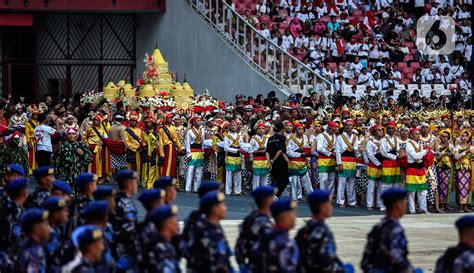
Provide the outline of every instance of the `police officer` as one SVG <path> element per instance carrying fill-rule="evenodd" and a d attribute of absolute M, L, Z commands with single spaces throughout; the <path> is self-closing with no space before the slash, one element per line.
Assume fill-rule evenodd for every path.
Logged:
<path fill-rule="evenodd" d="M 61 272 L 61 268 L 62 264 L 61 257 L 63 256 L 65 237 L 64 238 L 65 225 L 68 221 L 68 213 L 67 206 L 65 200 L 57 197 L 50 197 L 44 201 L 43 205 L 43 209 L 48 212 L 48 220 L 50 227 L 50 232 L 49 239 L 46 245 L 45 249 L 47 261 L 47 271 L 52 273 Z"/>
<path fill-rule="evenodd" d="M 332 204 L 330 200 L 330 192 L 318 190 L 316 190 L 308 195 L 307 201 L 312 213 L 312 219 L 308 221 L 304 227 L 299 230 L 296 239 L 300 254 L 299 265 L 298 263 L 299 272 L 304 272 L 339 273 L 350 272 L 351 265 L 345 266 L 336 254 L 336 247 L 333 235 L 325 221 L 332 215 Z"/>
<path fill-rule="evenodd" d="M 474 216 L 469 214 L 468 216 L 464 216 L 458 219 L 455 224 L 458 230 L 459 236 L 459 242 L 457 246 L 450 248 L 446 251 L 444 255 L 439 258 L 436 265 L 435 273 L 455 273 L 474 272 Z"/>
<path fill-rule="evenodd" d="M 113 251 L 114 247 L 113 230 L 108 229 L 109 223 L 109 204 L 105 199 L 100 201 L 93 201 L 88 204 L 81 213 L 81 217 L 84 221 L 84 225 L 91 226 L 101 228 L 103 234 L 104 244 L 104 249 L 101 261 L 94 265 L 96 272 L 108 272 L 113 271 L 116 267 L 116 258 Z"/>
<path fill-rule="evenodd" d="M 55 182 L 54 168 L 50 166 L 43 166 L 38 168 L 33 171 L 33 175 L 38 184 L 34 191 L 29 195 L 24 208 L 30 209 L 28 208 L 41 208 L 44 201 L 51 195 L 51 191 L 54 180 Z"/>
<path fill-rule="evenodd" d="M 155 188 L 159 188 L 165 190 L 166 193 L 165 198 L 165 203 L 167 204 L 171 204 L 175 201 L 177 194 L 176 187 L 177 181 L 174 177 L 168 176 L 161 176 L 161 177 L 157 179 L 154 183 L 153 187 Z"/>
<path fill-rule="evenodd" d="M 61 198 L 65 200 L 68 205 L 71 200 L 73 191 L 71 187 L 67 182 L 59 180 L 57 180 L 53 182 L 53 187 L 51 193 L 52 196 L 57 196 L 55 197 Z"/>
<path fill-rule="evenodd" d="M 0 196 L 4 194 L 5 189 L 8 185 L 10 181 L 20 178 L 25 177 L 25 172 L 23 168 L 19 165 L 17 164 L 9 164 L 11 165 L 7 165 L 4 176 L 3 181 L 0 186 Z"/>
<path fill-rule="evenodd" d="M 179 261 L 174 247 L 170 240 L 177 235 L 179 231 L 179 228 L 177 216 L 178 208 L 173 205 L 163 205 L 153 209 L 147 216 L 147 221 L 152 222 L 156 227 L 156 231 L 153 237 L 152 243 L 144 253 L 146 254 L 145 261 L 145 269 L 149 272 L 161 272 L 178 273 L 180 272 Z"/>
<path fill-rule="evenodd" d="M 384 191 L 381 196 L 383 203 L 386 208 L 386 216 L 382 219 L 380 223 L 376 225 L 368 235 L 368 240 L 364 250 L 361 265 L 364 272 L 413 272 L 414 268 L 408 259 L 408 242 L 404 234 L 404 230 L 399 221 L 404 215 L 407 209 L 407 204 L 406 199 L 408 195 L 406 189 L 393 187 Z"/>
<path fill-rule="evenodd" d="M 200 207 L 190 213 L 188 217 L 185 221 L 183 231 L 181 235 L 180 248 L 183 254 L 187 261 L 187 268 L 191 271 L 195 270 L 195 262 L 191 254 L 196 243 L 195 239 L 197 234 L 201 231 L 204 226 L 205 215 Z M 200 198 L 204 195 L 209 192 L 218 191 L 221 189 L 221 184 L 211 181 L 205 181 L 201 183 L 198 189 L 198 197 Z"/>
<path fill-rule="evenodd" d="M 254 272 L 263 272 L 262 263 L 257 258 L 259 255 L 260 239 L 268 235 L 272 230 L 272 224 L 270 221 L 270 206 L 273 202 L 277 189 L 270 186 L 261 186 L 252 191 L 251 195 L 254 197 L 257 209 L 245 218 L 241 227 L 239 237 L 238 237 L 235 249 L 235 253 L 237 261 L 241 268 L 241 271 Z"/>
<path fill-rule="evenodd" d="M 296 218 L 296 202 L 288 198 L 282 198 L 272 203 L 270 207 L 271 213 L 275 221 L 275 224 L 271 233 L 262 240 L 261 252 L 263 263 L 263 272 L 267 273 L 272 272 L 284 273 L 297 272 L 297 265 L 299 256 L 299 252 L 295 240 L 289 237 L 288 232 L 295 226 Z"/>
<path fill-rule="evenodd" d="M 16 267 L 19 272 L 46 272 L 46 256 L 43 245 L 49 240 L 50 228 L 47 220 L 48 218 L 48 212 L 38 208 L 32 208 L 24 212 L 21 219 L 21 228 L 27 238 L 22 243 L 20 247 L 20 252 Z"/>
<path fill-rule="evenodd" d="M 1 218 L 0 223 L 0 249 L 11 254 L 13 245 L 14 246 L 21 241 L 21 226 L 20 224 L 21 216 L 24 210 L 23 206 L 27 198 L 28 194 L 27 187 L 29 181 L 25 178 L 20 178 L 10 181 L 6 188 L 6 194 L 3 199 L 1 204 L 0 211 Z"/>
<path fill-rule="evenodd" d="M 119 255 L 123 256 L 131 265 L 133 267 L 135 266 L 136 252 L 135 246 L 133 242 L 135 241 L 137 232 L 137 209 L 131 197 L 136 196 L 138 183 L 138 177 L 137 173 L 130 170 L 122 170 L 118 172 L 116 179 L 119 187 L 119 191 L 116 195 L 115 199 L 116 207 L 114 216 L 112 222 L 115 232 L 115 237 L 118 249 Z"/>
<path fill-rule="evenodd" d="M 76 273 L 83 272 L 99 272 L 94 269 L 94 264 L 99 263 L 102 257 L 104 249 L 104 239 L 102 230 L 98 227 L 92 226 L 85 226 L 84 228 L 80 228 L 80 230 L 77 236 L 77 242 L 79 250 L 81 254 L 78 261 L 74 261 L 66 267 L 70 268 L 64 272 Z"/>
<path fill-rule="evenodd" d="M 195 263 L 195 272 L 208 272 L 212 273 L 219 272 L 233 272 L 229 258 L 231 254 L 223 229 L 220 225 L 220 221 L 226 217 L 227 212 L 227 208 L 224 202 L 224 195 L 222 192 L 212 191 L 214 192 L 209 192 L 202 196 L 200 200 L 200 207 L 205 216 L 203 229 L 195 236 L 196 246 L 192 253 Z"/>
<path fill-rule="evenodd" d="M 144 250 L 149 248 L 153 238 L 156 233 L 156 226 L 151 220 L 150 222 L 148 217 L 153 210 L 154 209 L 164 204 L 164 199 L 166 194 L 164 190 L 158 188 L 154 189 L 150 189 L 143 191 L 141 195 L 139 196 L 139 200 L 147 211 L 147 215 L 144 222 L 138 225 L 138 235 L 135 243 L 137 250 L 137 263 L 141 264 L 145 255 Z"/>
<path fill-rule="evenodd" d="M 82 211 L 89 203 L 93 201 L 93 194 L 97 187 L 98 176 L 92 173 L 81 173 L 75 180 L 75 187 L 77 191 L 78 195 L 74 198 L 69 206 L 70 216 L 70 220 L 68 230 L 68 235 L 74 229 L 78 226 L 83 225 L 84 221 L 79 217 Z"/>

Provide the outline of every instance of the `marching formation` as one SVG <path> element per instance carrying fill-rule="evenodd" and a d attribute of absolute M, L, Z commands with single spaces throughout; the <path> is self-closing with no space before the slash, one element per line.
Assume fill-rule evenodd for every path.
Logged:
<path fill-rule="evenodd" d="M 163 175 L 153 183 L 153 188 L 144 191 L 137 197 L 146 211 L 144 221 L 138 221 L 137 208 L 133 200 L 138 188 L 138 174 L 130 170 L 120 170 L 117 175 L 118 191 L 106 186 L 97 186 L 98 177 L 91 173 L 82 173 L 75 180 L 76 194 L 66 182 L 56 180 L 53 167 L 40 167 L 32 172 L 39 184 L 32 193 L 28 193 L 28 180 L 24 171 L 19 165 L 13 164 L 7 167 L 1 203 L 2 219 L 0 227 L 1 232 L 0 267 L 1 272 L 181 272 L 180 259 L 185 258 L 188 272 L 235 272 L 231 265 L 230 258 L 233 254 L 220 223 L 226 216 L 225 196 L 220 183 L 209 181 L 202 182 L 197 190 L 200 199 L 199 208 L 191 212 L 180 234 L 177 215 L 178 209 L 173 203 L 176 197 L 176 179 Z M 331 193 L 323 190 L 312 191 L 306 198 L 312 213 L 311 219 L 298 232 L 294 239 L 289 236 L 289 231 L 295 227 L 297 203 L 289 198 L 274 199 L 278 189 L 271 186 L 258 186 L 251 192 L 257 208 L 243 220 L 235 248 L 235 256 L 241 272 L 354 272 L 353 265 L 343 263 L 336 253 L 336 247 L 333 235 L 325 221 L 332 215 Z M 408 191 L 399 187 L 391 187 L 380 195 L 387 215 L 370 231 L 360 266 L 364 272 L 421 272 L 408 259 L 408 243 L 399 220 L 406 212 Z M 459 233 L 459 245 L 448 250 L 438 261 L 435 272 L 471 272 L 474 268 L 474 216 L 463 216 L 455 223 Z"/>

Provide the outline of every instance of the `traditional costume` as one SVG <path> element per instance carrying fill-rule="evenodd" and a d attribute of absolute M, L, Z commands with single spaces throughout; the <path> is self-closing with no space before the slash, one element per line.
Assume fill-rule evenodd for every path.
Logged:
<path fill-rule="evenodd" d="M 212 146 L 216 154 L 216 162 L 217 166 L 216 175 L 216 181 L 222 183 L 226 182 L 225 181 L 225 161 L 226 153 L 224 150 L 224 138 L 227 133 L 226 131 L 229 126 L 229 122 L 225 121 L 223 121 L 219 126 L 220 128 L 218 133 L 213 137 L 213 141 Z"/>
<path fill-rule="evenodd" d="M 469 202 L 469 198 L 471 183 L 471 168 L 472 148 L 469 141 L 467 144 L 460 144 L 456 146 L 454 150 L 456 158 L 455 167 L 455 177 L 456 195 L 457 203 L 461 206 L 467 205 Z M 471 133 L 468 130 L 464 130 L 459 134 L 468 134 L 470 141 L 471 137 Z"/>
<path fill-rule="evenodd" d="M 92 153 L 90 149 L 81 141 L 71 141 L 67 139 L 60 144 L 57 155 L 55 159 L 56 173 L 59 179 L 65 181 L 71 185 L 74 185 L 75 178 L 80 174 L 87 170 L 88 166 L 92 163 Z M 71 128 L 66 131 L 66 135 L 74 134 L 77 138 L 78 133 L 77 130 Z M 82 155 L 78 153 L 78 149 L 82 151 Z"/>
<path fill-rule="evenodd" d="M 398 158 L 398 152 L 400 148 L 399 143 L 400 142 L 397 136 L 393 135 L 386 134 L 380 141 L 380 153 L 382 156 L 382 187 L 383 187 L 382 191 L 390 187 L 400 187 L 401 178 L 400 165 Z M 387 127 L 392 127 L 396 128 L 397 126 L 396 122 L 390 121 L 387 123 Z"/>
<path fill-rule="evenodd" d="M 257 134 L 251 137 L 250 144 L 250 152 L 253 156 L 252 169 L 252 187 L 254 191 L 258 186 L 263 186 L 268 184 L 269 169 L 269 164 L 266 155 L 266 146 L 268 138 L 265 134 L 261 135 Z M 262 122 L 257 122 L 254 130 L 257 131 L 261 127 L 266 129 L 266 125 Z"/>
<path fill-rule="evenodd" d="M 244 141 L 240 133 L 229 131 L 224 138 L 224 151 L 226 152 L 225 161 L 226 179 L 225 192 L 228 196 L 233 193 L 239 195 L 242 191 L 242 186 L 241 175 L 242 163 L 240 149 L 241 145 Z M 232 120 L 230 125 L 237 125 L 237 121 Z"/>
<path fill-rule="evenodd" d="M 169 121 L 173 116 L 173 114 L 167 114 L 165 118 L 165 124 L 163 124 L 159 130 L 159 135 L 162 141 L 164 149 L 164 162 L 163 167 L 161 171 L 161 176 L 168 176 L 177 177 L 177 159 L 178 153 L 180 153 L 182 149 L 182 145 L 181 144 L 175 128 Z"/>
<path fill-rule="evenodd" d="M 336 159 L 336 163 L 340 168 L 338 174 L 338 179 L 337 202 L 340 206 L 344 206 L 345 202 L 345 195 L 347 189 L 348 203 L 351 206 L 356 206 L 356 200 L 354 184 L 356 178 L 357 158 L 357 153 L 359 142 L 357 135 L 351 132 L 351 133 L 344 132 L 337 137 L 335 147 Z M 347 120 L 344 122 L 354 124 L 352 120 Z"/>
<path fill-rule="evenodd" d="M 383 191 L 382 182 L 382 163 L 383 159 L 380 150 L 381 143 L 380 140 L 374 138 L 370 138 L 367 143 L 365 150 L 368 158 L 367 174 L 368 182 L 366 200 L 366 208 L 374 208 L 374 195 L 376 198 L 375 204 L 377 208 L 383 208 L 383 203 L 381 199 L 381 195 Z M 379 125 L 375 125 L 370 129 L 375 130 L 382 127 Z"/>
<path fill-rule="evenodd" d="M 153 128 L 150 130 L 145 127 L 144 131 L 146 147 L 143 151 L 142 155 L 146 160 L 142 164 L 142 183 L 144 188 L 148 189 L 153 188 L 153 184 L 160 175 L 159 162 L 159 158 L 164 155 L 163 149 L 163 145 L 158 133 L 155 129 L 155 125 L 153 119 L 149 117 L 145 118 L 145 123 L 149 122 L 153 122 Z"/>
<path fill-rule="evenodd" d="M 336 135 L 323 132 L 317 138 L 318 165 L 320 189 L 328 191 L 333 194 L 334 185 L 336 174 L 336 162 L 334 150 L 335 146 Z M 328 122 L 328 128 L 338 129 L 339 127 L 337 123 L 333 122 Z"/>
<path fill-rule="evenodd" d="M 415 193 L 418 199 L 419 205 L 421 211 L 427 213 L 427 202 L 426 197 L 427 193 L 426 176 L 426 171 L 425 167 L 423 163 L 423 157 L 426 155 L 427 151 L 419 141 L 409 140 L 406 145 L 406 150 L 408 166 L 406 173 L 406 188 L 409 192 L 409 212 L 413 214 L 417 211 L 415 211 Z M 412 128 L 410 131 L 410 137 L 418 129 Z"/>
<path fill-rule="evenodd" d="M 287 154 L 290 162 L 288 166 L 289 172 L 289 176 L 291 192 L 291 196 L 293 200 L 298 200 L 302 199 L 302 192 L 298 189 L 305 188 L 306 194 L 310 194 L 313 190 L 309 176 L 308 169 L 308 163 L 307 158 L 304 154 L 311 155 L 311 150 L 308 139 L 306 135 L 299 137 L 295 134 L 288 140 L 287 149 Z M 304 125 L 300 123 L 297 123 L 294 125 L 295 129 L 304 127 Z"/>
<path fill-rule="evenodd" d="M 144 180 L 143 177 L 140 177 L 141 173 L 141 158 L 140 153 L 146 142 L 146 136 L 141 129 L 136 126 L 129 125 L 123 132 L 123 137 L 124 143 L 126 147 L 127 159 L 128 167 L 129 169 L 137 172 L 143 184 Z M 129 121 L 134 121 L 138 122 L 139 118 L 138 113 L 132 112 L 129 117 Z"/>
<path fill-rule="evenodd" d="M 100 125 L 96 126 L 94 123 L 84 134 L 82 138 L 83 141 L 92 152 L 92 161 L 89 167 L 89 172 L 96 174 L 100 178 L 106 175 L 103 171 L 103 155 L 102 151 L 103 139 L 107 138 L 107 134 L 104 130 Z M 93 119 L 100 121 L 100 117 L 96 115 Z"/>
<path fill-rule="evenodd" d="M 437 152 L 437 165 L 436 163 L 438 178 L 438 188 L 440 207 L 445 206 L 448 202 L 449 190 L 451 182 L 453 177 L 452 173 L 454 164 L 452 156 L 453 158 L 454 147 L 450 140 L 451 138 L 451 134 L 448 130 L 444 130 L 439 133 L 439 135 L 446 134 L 448 138 L 448 144 L 444 146 L 440 141 Z"/>
<path fill-rule="evenodd" d="M 28 144 L 28 156 L 30 169 L 30 173 L 31 175 L 31 170 L 38 168 L 35 156 L 36 144 L 34 132 L 35 128 L 39 125 L 39 123 L 36 119 L 37 114 L 38 115 L 42 113 L 41 112 L 39 108 L 35 105 L 31 105 L 29 108 L 29 112 L 31 116 L 31 117 L 25 125 L 25 132 L 26 140 Z"/>
<path fill-rule="evenodd" d="M 203 129 L 200 125 L 199 127 L 194 126 L 194 122 L 200 121 L 200 117 L 195 116 L 191 118 L 189 123 L 192 127 L 187 131 L 185 141 L 186 156 L 189 159 L 188 164 L 186 179 L 185 191 L 190 192 L 193 185 L 193 192 L 197 192 L 198 189 L 201 184 L 201 182 L 203 175 L 204 157 L 204 153 L 202 145 L 205 138 L 205 134 Z"/>

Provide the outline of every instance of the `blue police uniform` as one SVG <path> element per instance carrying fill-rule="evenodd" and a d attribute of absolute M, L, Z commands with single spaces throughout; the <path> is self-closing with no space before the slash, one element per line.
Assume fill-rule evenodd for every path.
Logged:
<path fill-rule="evenodd" d="M 73 191 L 72 190 L 71 186 L 66 182 L 59 180 L 57 180 L 53 182 L 53 190 L 58 190 L 66 194 L 71 195 Z"/>
<path fill-rule="evenodd" d="M 259 259 L 260 240 L 272 232 L 272 224 L 269 215 L 263 213 L 258 210 L 255 210 L 245 218 L 240 228 L 240 233 L 236 243 L 235 252 L 236 259 L 241 268 L 250 272 L 260 272 L 263 270 L 261 261 Z M 263 198 L 272 197 L 276 193 L 276 189 L 274 187 L 266 186 L 261 186 L 252 191 L 252 195 L 257 201 Z"/>
<path fill-rule="evenodd" d="M 89 244 L 97 240 L 104 239 L 104 236 L 101 228 L 93 226 L 86 226 L 78 231 L 77 240 L 77 244 L 80 246 Z M 108 270 L 100 271 L 95 268 L 93 264 L 83 257 L 82 256 L 78 262 L 70 266 L 70 272 L 75 273 L 102 273 L 109 272 Z"/>
<path fill-rule="evenodd" d="M 404 233 L 404 230 L 398 219 L 395 219 L 387 216 L 382 219 L 380 223 L 374 227 L 367 237 L 367 243 L 364 250 L 361 263 L 361 267 L 365 273 L 379 272 L 382 271 L 386 273 L 405 272 L 410 272 L 414 270 L 408 258 L 408 242 Z M 407 190 L 400 188 L 391 188 L 382 193 L 382 198 L 385 204 L 407 198 Z"/>
<path fill-rule="evenodd" d="M 71 203 L 69 206 L 69 213 L 68 234 L 70 234 L 73 229 L 84 224 L 84 220 L 80 218 L 80 214 L 93 200 L 93 198 L 80 193 Z M 77 189 L 81 189 L 90 183 L 97 181 L 97 176 L 92 173 L 82 173 L 75 179 L 75 184 Z"/>
<path fill-rule="evenodd" d="M 270 234 L 263 238 L 261 244 L 261 258 L 263 262 L 263 272 L 269 272 L 290 273 L 297 272 L 297 267 L 299 256 L 299 252 L 295 240 L 289 236 L 288 231 L 276 225 L 273 229 Z M 287 198 L 276 200 L 270 207 L 273 218 L 277 218 L 281 213 L 292 210 L 296 208 L 296 203 Z"/>
<path fill-rule="evenodd" d="M 136 235 L 137 229 L 137 209 L 132 199 L 123 193 L 117 193 L 115 199 L 116 203 L 116 207 L 115 214 L 113 218 L 113 226 L 115 231 L 116 239 L 120 254 L 129 257 L 135 257 L 136 255 L 135 247 L 134 243 Z"/>
<path fill-rule="evenodd" d="M 298 232 L 296 238 L 297 243 L 300 253 L 299 266 L 298 264 L 299 272 L 344 273 L 345 271 L 344 265 L 336 254 L 336 247 L 333 235 L 328 226 L 324 221 L 313 218 L 302 228 Z M 316 190 L 309 194 L 307 200 L 311 209 L 326 202 L 330 202 L 330 193 L 326 191 Z"/>
<path fill-rule="evenodd" d="M 64 225 L 50 225 L 50 236 L 49 240 L 45 245 L 45 251 L 47 259 L 47 269 L 49 273 L 57 273 L 61 272 L 62 262 L 61 258 L 63 257 L 64 251 L 64 243 L 65 239 L 64 232 Z M 55 197 L 48 197 L 43 204 L 44 209 L 51 213 L 58 211 L 62 209 L 66 209 L 66 202 L 62 199 Z"/>
<path fill-rule="evenodd" d="M 197 272 L 233 272 L 229 259 L 232 254 L 232 252 L 228 244 L 222 227 L 218 224 L 213 223 L 206 218 L 205 217 L 202 230 L 201 230 L 196 234 L 195 239 L 196 241 L 191 254 L 194 256 L 195 266 L 194 270 Z M 200 199 L 200 206 L 203 210 L 208 209 L 224 201 L 224 194 L 220 192 L 208 192 Z"/>
<path fill-rule="evenodd" d="M 171 241 L 166 239 L 156 231 L 155 231 L 151 240 L 150 244 L 148 244 L 144 250 L 144 269 L 148 272 L 161 272 L 178 273 L 180 272 L 179 261 L 176 250 Z M 165 205 L 154 209 L 149 213 L 148 221 L 154 224 L 159 224 L 171 217 L 177 215 L 177 206 Z"/>
<path fill-rule="evenodd" d="M 474 272 L 474 249 L 468 245 L 462 242 L 461 242 L 456 246 L 448 249 L 437 261 L 436 266 L 435 273 L 461 273 Z M 474 216 L 469 215 L 462 217 L 456 221 L 456 226 L 461 234 L 465 229 L 474 229 Z"/>
<path fill-rule="evenodd" d="M 25 203 L 25 208 L 29 209 L 30 208 L 41 208 L 43 203 L 51 194 L 50 189 L 44 187 L 40 185 L 38 185 L 33 192 L 28 197 Z M 54 168 L 50 166 L 43 166 L 38 168 L 33 171 L 33 176 L 35 177 L 36 181 L 40 181 L 42 178 L 50 175 L 54 175 Z"/>
<path fill-rule="evenodd" d="M 47 272 L 46 261 L 46 255 L 43 244 L 45 242 L 35 242 L 30 238 L 26 238 L 21 244 L 16 268 L 18 268 L 20 272 Z M 47 212 L 37 208 L 33 208 L 28 210 L 23 213 L 21 220 L 21 224 L 23 229 L 26 227 L 30 227 L 36 224 L 47 220 L 48 216 Z"/>

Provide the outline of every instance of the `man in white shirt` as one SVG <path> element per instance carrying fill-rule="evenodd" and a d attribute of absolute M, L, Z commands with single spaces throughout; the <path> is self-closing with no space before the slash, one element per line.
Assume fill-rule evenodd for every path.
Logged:
<path fill-rule="evenodd" d="M 373 79 L 372 74 L 371 74 L 367 72 L 367 68 L 363 68 L 361 73 L 358 78 L 358 84 L 361 85 L 370 86 L 370 81 Z"/>
<path fill-rule="evenodd" d="M 362 68 L 363 70 L 363 65 L 360 63 L 359 58 L 360 57 L 355 57 L 354 60 L 355 61 L 351 63 L 350 68 L 354 73 L 354 74 L 358 74 L 361 73 Z"/>
<path fill-rule="evenodd" d="M 35 158 L 38 164 L 38 167 L 45 166 L 51 166 L 51 159 L 53 150 L 51 138 L 55 134 L 56 130 L 50 126 L 46 125 L 47 122 L 46 115 L 42 114 L 38 117 L 38 121 L 41 123 L 35 128 L 34 132 L 36 144 Z"/>
<path fill-rule="evenodd" d="M 451 66 L 451 71 L 450 71 L 454 78 L 460 78 L 464 72 L 464 68 L 459 63 L 459 58 L 455 58 L 454 61 L 454 65 Z"/>
<path fill-rule="evenodd" d="M 452 83 L 454 78 L 452 74 L 450 72 L 448 67 L 445 67 L 445 68 L 442 75 L 440 77 L 440 82 L 443 84 L 447 85 Z"/>
<path fill-rule="evenodd" d="M 300 32 L 298 37 L 295 40 L 295 47 L 303 49 L 305 49 L 307 48 L 309 43 L 309 39 L 306 37 L 305 37 L 303 32 Z"/>
<path fill-rule="evenodd" d="M 398 71 L 398 66 L 396 65 L 395 64 L 392 68 L 392 73 L 391 73 L 393 77 L 394 82 L 395 80 L 395 85 L 399 85 L 400 84 L 400 80 L 402 79 L 401 73 L 402 72 Z"/>
<path fill-rule="evenodd" d="M 289 49 L 293 47 L 294 41 L 293 37 L 290 32 L 288 28 L 287 30 L 286 28 L 285 33 L 282 37 L 282 45 L 284 49 Z"/>
<path fill-rule="evenodd" d="M 379 76 L 379 74 L 380 73 L 376 72 L 373 74 L 373 78 L 370 82 L 370 85 L 373 90 L 378 92 L 382 91 L 382 82 Z"/>

